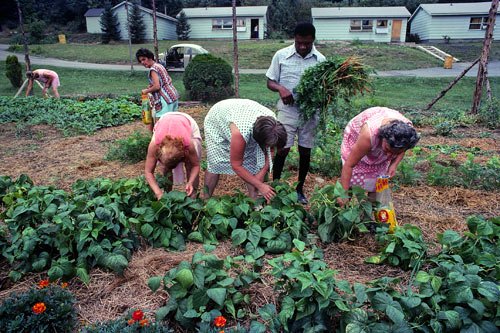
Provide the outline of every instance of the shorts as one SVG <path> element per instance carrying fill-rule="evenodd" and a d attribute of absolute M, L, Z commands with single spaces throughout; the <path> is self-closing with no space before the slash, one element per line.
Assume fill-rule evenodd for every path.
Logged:
<path fill-rule="evenodd" d="M 161 99 L 162 108 L 160 111 L 156 111 L 154 115 L 155 118 L 159 118 L 167 113 L 171 112 L 178 111 L 179 104 L 177 100 L 171 103 L 167 103 L 161 96 L 160 101 Z"/>
<path fill-rule="evenodd" d="M 280 98 L 277 105 L 278 112 L 277 116 L 277 120 L 283 124 L 287 133 L 287 142 L 284 148 L 289 148 L 293 146 L 295 141 L 295 137 L 298 136 L 298 145 L 305 148 L 314 148 L 315 138 L 317 130 L 317 126 L 319 122 L 319 116 L 316 112 L 312 118 L 305 122 L 301 118 L 299 108 L 295 106 L 284 105 Z"/>

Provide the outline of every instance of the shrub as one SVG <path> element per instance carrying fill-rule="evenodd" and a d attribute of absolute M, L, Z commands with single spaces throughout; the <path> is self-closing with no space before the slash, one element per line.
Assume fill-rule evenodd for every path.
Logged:
<path fill-rule="evenodd" d="M 500 128 L 500 99 L 492 98 L 492 100 L 487 102 L 484 107 L 479 110 L 479 121 L 484 125 L 491 129 L 496 129 Z"/>
<path fill-rule="evenodd" d="M 8 79 L 9 79 L 13 87 L 17 88 L 21 87 L 22 83 L 22 69 L 21 65 L 18 61 L 18 60 L 17 56 L 13 55 L 9 55 L 6 59 L 6 75 Z"/>
<path fill-rule="evenodd" d="M 34 44 L 38 44 L 39 43 L 43 40 L 44 36 L 44 32 L 46 25 L 45 21 L 37 20 L 35 21 L 34 21 L 28 26 L 28 30 L 30 34 L 30 43 Z"/>
<path fill-rule="evenodd" d="M 222 59 L 209 54 L 203 54 L 195 57 L 187 67 L 184 75 L 183 82 L 188 93 L 191 99 L 196 100 L 216 102 L 234 95 L 234 91 L 232 86 L 233 82 L 232 68 L 227 62 Z"/>
<path fill-rule="evenodd" d="M 413 42 L 418 44 L 422 41 L 421 40 L 418 34 L 409 34 L 406 41 L 409 42 Z"/>
<path fill-rule="evenodd" d="M 117 140 L 110 149 L 106 157 L 107 160 L 117 160 L 130 164 L 139 162 L 145 159 L 149 143 L 151 139 L 151 135 L 139 131 L 135 131 L 132 135 L 124 139 Z"/>
<path fill-rule="evenodd" d="M 22 293 L 14 293 L 4 300 L 0 308 L 0 332 L 73 332 L 76 324 L 76 314 L 74 306 L 75 300 L 71 292 L 56 285 L 52 285 L 42 288 L 33 288 L 26 292 Z"/>

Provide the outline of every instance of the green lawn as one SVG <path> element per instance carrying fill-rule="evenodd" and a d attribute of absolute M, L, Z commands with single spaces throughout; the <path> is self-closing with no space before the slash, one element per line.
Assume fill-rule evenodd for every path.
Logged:
<path fill-rule="evenodd" d="M 378 70 L 399 70 L 420 68 L 441 66 L 442 62 L 415 48 L 408 46 L 377 43 L 324 42 L 316 44 L 317 48 L 326 56 L 340 55 L 345 56 L 357 55 L 363 57 L 363 62 Z M 106 63 L 128 63 L 130 58 L 128 44 L 124 43 L 117 43 L 112 45 L 92 44 L 52 44 L 34 45 L 29 48 L 32 54 L 48 57 L 85 62 Z M 292 41 L 265 40 L 255 41 L 246 40 L 238 42 L 239 53 L 239 68 L 268 68 L 274 54 L 278 49 L 291 45 Z M 224 59 L 232 65 L 232 58 L 233 46 L 231 41 L 195 41 L 188 42 L 199 44 L 215 55 Z M 159 41 L 159 52 L 163 52 L 179 41 Z M 153 50 L 152 43 L 138 44 L 132 46 L 133 53 L 142 46 Z M 22 52 L 22 47 L 18 46 L 15 51 Z"/>
<path fill-rule="evenodd" d="M 357 98 L 354 102 L 354 106 L 364 107 L 370 105 L 377 105 L 415 110 L 422 109 L 445 87 L 449 84 L 452 78 L 441 78 L 381 77 L 374 79 L 374 93 Z M 126 71 L 108 71 L 88 70 L 48 67 L 58 72 L 61 78 L 60 92 L 62 96 L 70 96 L 104 94 L 129 95 L 140 96 L 140 90 L 147 86 L 146 72 L 136 72 L 132 75 Z M 435 105 L 435 110 L 454 110 L 465 111 L 470 108 L 475 82 L 475 78 L 463 78 L 446 96 Z M 272 107 L 277 102 L 278 94 L 266 89 L 266 76 L 262 75 L 240 75 L 240 97 L 252 99 Z M 13 88 L 5 75 L 5 62 L 0 62 L 0 95 L 9 96 L 14 96 L 17 90 Z M 181 94 L 181 100 L 188 100 L 182 81 L 182 73 L 171 73 L 174 84 Z M 500 96 L 500 78 L 490 78 L 494 96 Z M 40 96 L 40 89 L 36 88 L 35 92 Z"/>

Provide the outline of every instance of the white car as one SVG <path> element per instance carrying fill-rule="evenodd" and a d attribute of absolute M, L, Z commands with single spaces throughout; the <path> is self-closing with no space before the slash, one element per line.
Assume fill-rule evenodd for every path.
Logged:
<path fill-rule="evenodd" d="M 210 53 L 202 47 L 198 45 L 194 44 L 176 44 L 169 48 L 168 52 L 159 54 L 159 62 L 163 65 L 168 69 L 179 69 L 184 70 L 192 59 L 199 54 L 205 54 Z"/>

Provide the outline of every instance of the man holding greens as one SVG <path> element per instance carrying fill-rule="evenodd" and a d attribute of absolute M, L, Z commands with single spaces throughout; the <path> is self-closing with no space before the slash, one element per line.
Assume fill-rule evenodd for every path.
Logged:
<path fill-rule="evenodd" d="M 299 156 L 299 168 L 298 183 L 296 189 L 299 203 L 306 204 L 309 202 L 303 192 L 303 188 L 310 165 L 311 150 L 314 144 L 315 131 L 318 124 L 319 117 L 317 113 L 307 121 L 300 118 L 300 111 L 295 102 L 296 94 L 294 90 L 299 83 L 301 77 L 306 69 L 326 59 L 313 45 L 315 38 L 315 27 L 310 23 L 304 22 L 296 25 L 294 33 L 294 44 L 277 51 L 267 72 L 267 87 L 271 90 L 279 93 L 280 98 L 277 104 L 278 113 L 277 118 L 285 126 L 287 133 L 287 143 L 283 149 L 278 150 L 274 160 L 273 171 L 273 179 L 280 179 L 286 158 L 297 136 Z"/>

